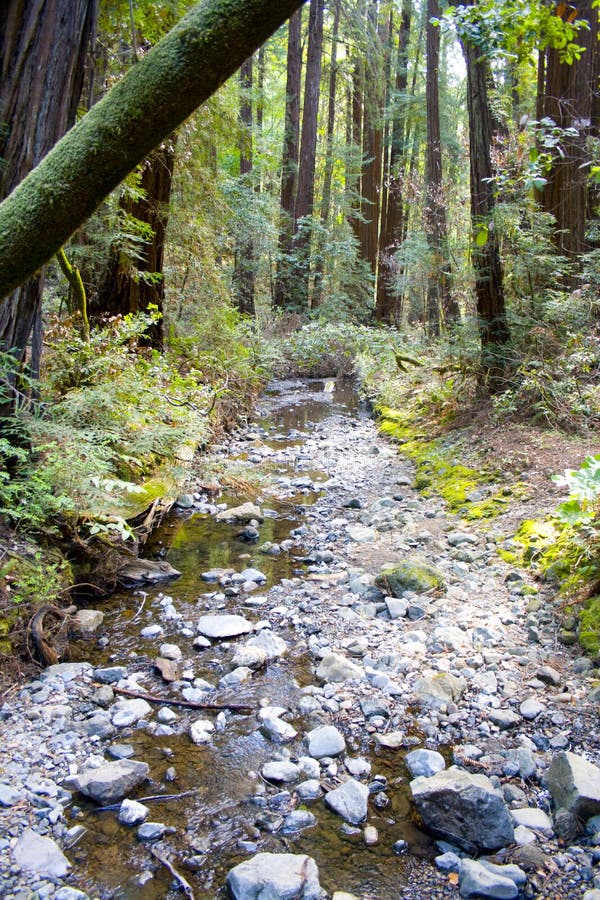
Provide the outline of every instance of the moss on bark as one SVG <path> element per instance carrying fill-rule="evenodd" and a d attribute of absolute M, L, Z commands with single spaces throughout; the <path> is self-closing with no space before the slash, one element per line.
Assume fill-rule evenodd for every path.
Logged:
<path fill-rule="evenodd" d="M 193 8 L 143 60 L 131 68 L 126 75 L 54 148 L 0 206 L 0 297 L 4 297 L 50 259 L 123 178 L 203 102 L 301 5 L 305 0 L 206 0 Z"/>

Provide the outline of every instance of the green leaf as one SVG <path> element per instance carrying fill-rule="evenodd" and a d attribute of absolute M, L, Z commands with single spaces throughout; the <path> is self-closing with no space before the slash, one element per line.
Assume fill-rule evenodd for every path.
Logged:
<path fill-rule="evenodd" d="M 488 240 L 489 236 L 489 229 L 484 225 L 479 225 L 475 237 L 475 242 L 476 246 L 481 247 L 485 246 Z"/>

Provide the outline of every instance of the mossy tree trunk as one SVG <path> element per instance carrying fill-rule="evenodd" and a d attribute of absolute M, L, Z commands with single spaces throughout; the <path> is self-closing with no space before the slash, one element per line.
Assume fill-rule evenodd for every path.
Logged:
<path fill-rule="evenodd" d="M 56 143 L 73 123 L 82 87 L 86 52 L 96 22 L 96 0 L 7 0 L 0 4 L 0 105 L 0 158 L 4 159 L 0 173 L 0 199 L 6 197 Z M 32 331 L 36 334 L 30 363 L 35 375 L 41 343 L 41 299 L 44 282 L 44 271 L 35 271 L 50 258 L 50 254 L 2 292 L 16 288 L 0 307 L 0 350 L 17 351 L 17 358 L 23 362 Z M 10 232 L 0 240 L 1 249 L 10 252 L 7 244 L 14 235 Z M 39 235 L 33 231 L 30 240 L 35 246 Z M 35 276 L 20 286 L 29 274 Z"/>
<path fill-rule="evenodd" d="M 196 6 L 73 128 L 0 206 L 0 297 L 4 297 L 47 262 L 130 171 L 164 140 L 204 101 L 302 4 L 305 0 L 206 0 Z"/>

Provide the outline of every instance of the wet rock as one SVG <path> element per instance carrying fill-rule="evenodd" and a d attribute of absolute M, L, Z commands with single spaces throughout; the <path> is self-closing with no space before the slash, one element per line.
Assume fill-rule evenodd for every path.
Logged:
<path fill-rule="evenodd" d="M 367 805 L 369 794 L 369 790 L 367 786 L 353 779 L 349 779 L 339 787 L 327 793 L 325 797 L 326 804 L 335 812 L 351 824 L 357 825 L 364 821 L 367 815 Z"/>
<path fill-rule="evenodd" d="M 253 646 L 247 644 L 237 648 L 232 659 L 232 664 L 237 667 L 246 667 L 250 669 L 256 670 L 264 666 L 267 660 L 267 653 L 264 647 L 258 646 Z"/>
<path fill-rule="evenodd" d="M 407 739 L 405 733 L 399 731 L 395 732 L 388 732 L 384 734 L 375 734 L 375 740 L 378 745 L 387 749 L 397 750 L 406 746 Z"/>
<path fill-rule="evenodd" d="M 226 881 L 234 900 L 283 900 L 287 898 L 298 900 L 321 900 L 322 896 L 317 866 L 313 859 L 303 854 L 281 854 L 259 853 L 249 860 L 243 862 L 235 867 L 228 873 Z"/>
<path fill-rule="evenodd" d="M 248 568 L 243 570 L 240 574 L 240 578 L 245 582 L 247 581 L 259 583 L 264 583 L 267 579 L 266 575 L 259 570 L 252 568 Z"/>
<path fill-rule="evenodd" d="M 347 757 L 344 762 L 346 768 L 350 774 L 356 777 L 359 777 L 363 775 L 369 775 L 371 771 L 371 763 L 367 760 L 361 757 L 351 758 L 353 757 Z"/>
<path fill-rule="evenodd" d="M 212 720 L 201 718 L 191 724 L 189 733 L 192 740 L 195 744 L 200 745 L 210 743 L 215 729 Z"/>
<path fill-rule="evenodd" d="M 247 681 L 252 677 L 253 671 L 252 669 L 246 666 L 239 666 L 229 673 L 222 677 L 219 681 L 219 686 L 224 687 L 235 687 Z"/>
<path fill-rule="evenodd" d="M 95 669 L 93 674 L 94 680 L 104 684 L 113 684 L 125 678 L 127 674 L 127 669 L 123 666 L 114 666 Z"/>
<path fill-rule="evenodd" d="M 571 752 L 564 751 L 557 754 L 553 759 L 548 771 L 546 781 L 556 807 L 567 809 L 579 818 L 584 820 L 600 812 L 600 769 L 581 756 Z"/>
<path fill-rule="evenodd" d="M 275 743 L 285 743 L 295 739 L 297 732 L 292 725 L 277 716 L 266 716 L 262 721 L 260 729 L 267 738 Z"/>
<path fill-rule="evenodd" d="M 161 676 L 165 682 L 170 683 L 178 680 L 179 676 L 179 664 L 175 661 L 161 657 L 159 657 L 154 660 L 153 665 L 155 669 Z"/>
<path fill-rule="evenodd" d="M 321 661 L 316 671 L 317 677 L 326 682 L 341 682 L 356 679 L 361 679 L 364 673 L 362 668 L 338 653 L 332 652 L 326 655 Z"/>
<path fill-rule="evenodd" d="M 298 797 L 301 801 L 307 801 L 319 799 L 322 795 L 323 792 L 321 788 L 319 780 L 315 779 L 308 779 L 298 784 L 295 790 Z"/>
<path fill-rule="evenodd" d="M 110 711 L 112 724 L 116 727 L 125 727 L 133 725 L 150 714 L 152 709 L 148 702 L 139 698 L 121 700 L 114 704 Z"/>
<path fill-rule="evenodd" d="M 418 704 L 429 709 L 445 709 L 449 703 L 459 701 L 466 688 L 466 682 L 464 678 L 455 676 L 449 673 L 440 673 L 435 675 L 423 677 L 417 680 L 414 686 L 415 699 Z"/>
<path fill-rule="evenodd" d="M 329 756 L 334 757 L 344 752 L 346 748 L 345 738 L 336 727 L 330 725 L 326 725 L 315 728 L 307 734 L 308 746 L 308 752 L 313 758 L 318 759 Z"/>
<path fill-rule="evenodd" d="M 366 846 L 372 846 L 376 845 L 379 841 L 379 835 L 377 829 L 371 825 L 366 825 L 363 831 L 363 839 Z"/>
<path fill-rule="evenodd" d="M 294 834 L 311 827 L 317 824 L 317 820 L 313 813 L 307 810 L 298 809 L 293 811 L 285 817 L 280 833 L 285 834 Z"/>
<path fill-rule="evenodd" d="M 118 821 L 128 826 L 137 825 L 145 821 L 150 811 L 148 807 L 141 803 L 130 799 L 124 799 L 121 804 L 118 815 Z"/>
<path fill-rule="evenodd" d="M 71 783 L 74 788 L 95 801 L 101 805 L 111 805 L 121 800 L 144 780 L 149 774 L 149 765 L 143 762 L 130 760 L 120 760 L 106 763 L 97 768 L 88 770 L 73 778 Z"/>
<path fill-rule="evenodd" d="M 425 827 L 435 835 L 450 841 L 468 851 L 475 849 L 486 851 L 496 850 L 513 842 L 514 831 L 510 815 L 500 792 L 495 789 L 487 776 L 470 774 L 454 766 L 429 778 L 419 777 L 410 782 L 412 798 L 423 820 Z"/>
<path fill-rule="evenodd" d="M 52 878 L 62 878 L 66 876 L 70 868 L 71 864 L 55 842 L 51 838 L 38 834 L 30 828 L 25 828 L 18 840 L 13 851 L 15 860 L 19 867 L 33 873 Z"/>
<path fill-rule="evenodd" d="M 257 647 L 265 651 L 267 661 L 271 661 L 283 657 L 287 652 L 287 643 L 269 628 L 263 628 L 256 636 L 249 639 L 246 643 L 246 647 Z"/>
<path fill-rule="evenodd" d="M 443 590 L 445 586 L 444 576 L 438 569 L 426 562 L 419 560 L 405 562 L 384 568 L 379 576 L 375 579 L 375 583 L 389 592 L 392 596 L 401 598 L 405 591 L 412 591 L 418 594 L 434 590 Z"/>
<path fill-rule="evenodd" d="M 79 609 L 73 618 L 72 623 L 72 628 L 84 635 L 92 634 L 100 628 L 104 619 L 104 613 L 98 610 L 84 609 Z"/>
<path fill-rule="evenodd" d="M 298 780 L 300 771 L 297 765 L 288 761 L 283 760 L 281 761 L 272 761 L 265 764 L 262 769 L 262 775 L 267 781 L 271 781 L 279 783 L 290 783 Z"/>
<path fill-rule="evenodd" d="M 137 836 L 140 841 L 147 842 L 155 841 L 161 839 L 167 831 L 167 827 L 165 824 L 156 822 L 146 822 L 137 828 Z"/>
<path fill-rule="evenodd" d="M 53 900 L 89 900 L 89 895 L 77 889 L 69 887 L 63 887 L 58 890 L 54 896 Z"/>
<path fill-rule="evenodd" d="M 255 629 L 253 623 L 243 617 L 238 615 L 207 615 L 201 616 L 198 622 L 197 627 L 198 632 L 205 637 L 216 639 L 221 639 L 238 636 L 252 632 Z"/>
<path fill-rule="evenodd" d="M 443 756 L 438 752 L 425 749 L 418 749 L 407 754 L 404 761 L 410 773 L 413 778 L 420 776 L 426 777 L 430 777 L 444 770 L 445 768 L 445 762 Z"/>
<path fill-rule="evenodd" d="M 247 502 L 239 506 L 223 510 L 217 513 L 216 520 L 228 523 L 250 523 L 253 519 L 262 522 L 264 518 L 260 507 L 251 502 Z"/>
<path fill-rule="evenodd" d="M 156 561 L 144 559 L 124 558 L 117 575 L 118 581 L 123 587 L 130 588 L 148 584 L 153 584 L 180 577 L 181 572 L 177 570 L 166 561 Z"/>
<path fill-rule="evenodd" d="M 500 874 L 491 872 L 480 863 L 474 860 L 464 859 L 461 863 L 459 873 L 459 888 L 461 896 L 466 898 L 473 897 L 479 897 L 496 898 L 510 900 L 518 895 L 518 887 L 511 879 Z"/>

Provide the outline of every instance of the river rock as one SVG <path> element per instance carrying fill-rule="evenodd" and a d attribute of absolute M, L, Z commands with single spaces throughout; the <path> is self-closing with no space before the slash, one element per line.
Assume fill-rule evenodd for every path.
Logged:
<path fill-rule="evenodd" d="M 308 751 L 311 757 L 318 759 L 329 756 L 334 757 L 344 752 L 346 748 L 345 738 L 335 726 L 325 725 L 314 729 L 307 734 L 308 746 Z"/>
<path fill-rule="evenodd" d="M 268 577 L 262 572 L 254 568 L 246 568 L 240 574 L 240 578 L 245 582 L 265 583 Z"/>
<path fill-rule="evenodd" d="M 25 798 L 25 794 L 21 791 L 9 785 L 0 783 L 0 807 L 10 807 L 15 805 Z"/>
<path fill-rule="evenodd" d="M 195 744 L 200 745 L 210 743 L 212 735 L 215 729 L 212 721 L 210 720 L 201 718 L 191 724 L 189 733 L 192 740 Z"/>
<path fill-rule="evenodd" d="M 292 811 L 285 819 L 283 825 L 280 830 L 280 834 L 292 834 L 297 833 L 307 828 L 312 827 L 317 824 L 317 820 L 313 813 L 307 810 L 298 809 Z"/>
<path fill-rule="evenodd" d="M 326 682 L 341 682 L 356 679 L 361 679 L 363 676 L 363 669 L 340 654 L 334 652 L 330 652 L 324 656 L 316 671 L 317 677 Z"/>
<path fill-rule="evenodd" d="M 411 796 L 427 830 L 469 851 L 474 849 L 486 851 L 496 850 L 513 842 L 514 831 L 510 815 L 500 792 L 496 790 L 487 776 L 468 773 L 456 766 L 428 778 L 420 776 L 410 783 Z"/>
<path fill-rule="evenodd" d="M 508 730 L 511 728 L 515 727 L 521 723 L 521 717 L 511 709 L 499 708 L 501 709 L 489 709 L 487 712 L 488 719 L 501 730 Z"/>
<path fill-rule="evenodd" d="M 113 705 L 110 711 L 112 724 L 116 727 L 125 727 L 133 725 L 150 714 L 152 709 L 149 703 L 141 698 L 120 700 Z"/>
<path fill-rule="evenodd" d="M 237 667 L 246 667 L 255 670 L 264 666 L 267 660 L 267 653 L 263 646 L 254 646 L 246 644 L 237 648 L 232 659 L 232 664 Z"/>
<path fill-rule="evenodd" d="M 118 571 L 117 578 L 119 583 L 124 587 L 129 588 L 147 584 L 154 584 L 163 581 L 177 578 L 182 574 L 165 560 L 157 561 L 127 557 L 123 559 Z"/>
<path fill-rule="evenodd" d="M 267 762 L 262 769 L 262 775 L 267 781 L 271 781 L 283 783 L 290 783 L 298 780 L 300 771 L 297 765 L 289 761 L 282 760 Z"/>
<path fill-rule="evenodd" d="M 253 519 L 262 522 L 264 519 L 260 507 L 251 502 L 247 502 L 239 506 L 223 510 L 217 513 L 215 520 L 230 523 L 250 523 Z"/>
<path fill-rule="evenodd" d="M 375 580 L 376 585 L 383 588 L 394 597 L 402 598 L 405 591 L 411 591 L 418 594 L 434 590 L 445 590 L 445 582 L 443 574 L 436 568 L 428 563 L 420 560 L 413 560 L 385 567 Z"/>
<path fill-rule="evenodd" d="M 121 804 L 118 815 L 118 821 L 123 824 L 128 825 L 138 825 L 145 821 L 149 813 L 149 808 L 143 804 L 134 800 L 124 799 Z"/>
<path fill-rule="evenodd" d="M 432 751 L 427 749 L 418 749 L 407 754 L 404 761 L 410 773 L 413 778 L 420 776 L 426 777 L 430 777 L 444 770 L 445 768 L 445 761 L 442 755 L 436 751 Z"/>
<path fill-rule="evenodd" d="M 50 838 L 38 834 L 30 828 L 25 828 L 18 840 L 13 851 L 16 863 L 23 869 L 51 878 L 61 878 L 67 875 L 71 865 L 56 843 Z"/>
<path fill-rule="evenodd" d="M 79 609 L 73 618 L 72 623 L 72 628 L 84 635 L 88 635 L 94 633 L 102 625 L 104 618 L 104 613 L 98 610 L 86 609 Z"/>
<path fill-rule="evenodd" d="M 518 895 L 518 887 L 511 879 L 499 873 L 500 867 L 496 867 L 496 872 L 491 872 L 478 861 L 463 858 L 460 865 L 459 874 L 459 888 L 461 896 L 467 898 L 474 897 L 497 898 L 501 900 L 511 900 Z"/>
<path fill-rule="evenodd" d="M 154 658 L 153 665 L 156 671 L 158 671 L 164 681 L 170 683 L 178 680 L 179 676 L 179 665 L 177 661 L 161 657 Z"/>
<path fill-rule="evenodd" d="M 548 838 L 552 837 L 554 833 L 552 821 L 544 811 L 538 808 L 532 807 L 524 807 L 526 808 L 514 809 L 510 811 L 515 824 L 523 826 Z"/>
<path fill-rule="evenodd" d="M 97 768 L 84 771 L 70 782 L 75 789 L 94 800 L 101 805 L 111 805 L 121 800 L 144 780 L 148 777 L 149 767 L 145 762 L 130 760 L 120 760 L 106 763 Z"/>
<path fill-rule="evenodd" d="M 265 651 L 267 661 L 271 661 L 280 658 L 286 654 L 288 648 L 287 643 L 269 628 L 263 628 L 258 634 L 247 641 L 245 646 L 250 647 L 258 647 Z"/>
<path fill-rule="evenodd" d="M 547 785 L 552 795 L 556 808 L 565 808 L 579 818 L 584 820 L 600 813 L 600 769 L 581 756 L 571 752 L 564 751 L 557 754 L 551 762 L 546 779 Z"/>
<path fill-rule="evenodd" d="M 200 634 L 206 637 L 214 639 L 221 639 L 238 636 L 252 632 L 255 629 L 253 623 L 239 615 L 216 614 L 201 616 L 197 625 L 197 629 Z"/>
<path fill-rule="evenodd" d="M 303 854 L 286 854 L 258 853 L 251 859 L 243 862 L 233 868 L 228 874 L 226 880 L 228 888 L 235 900 L 321 900 L 322 894 L 317 866 L 312 858 Z"/>
<path fill-rule="evenodd" d="M 456 702 L 462 697 L 467 685 L 465 679 L 461 676 L 455 676 L 450 673 L 441 672 L 432 676 L 425 676 L 416 680 L 414 687 L 415 700 L 418 704 L 429 709 L 438 710 L 444 710 L 450 702 Z"/>
<path fill-rule="evenodd" d="M 545 706 L 537 698 L 533 697 L 524 700 L 520 705 L 519 710 L 522 717 L 527 720 L 533 720 L 539 716 L 545 710 Z"/>
<path fill-rule="evenodd" d="M 267 738 L 275 743 L 285 743 L 295 739 L 297 732 L 292 725 L 277 716 L 273 715 L 271 716 L 265 716 L 262 720 L 260 729 Z"/>
<path fill-rule="evenodd" d="M 367 815 L 367 805 L 369 794 L 369 790 L 367 786 L 351 778 L 339 787 L 327 793 L 325 797 L 326 804 L 335 812 L 351 824 L 357 825 L 363 822 Z"/>
<path fill-rule="evenodd" d="M 298 797 L 301 801 L 307 801 L 319 799 L 322 795 L 323 792 L 318 779 L 308 779 L 298 784 L 295 790 Z"/>

